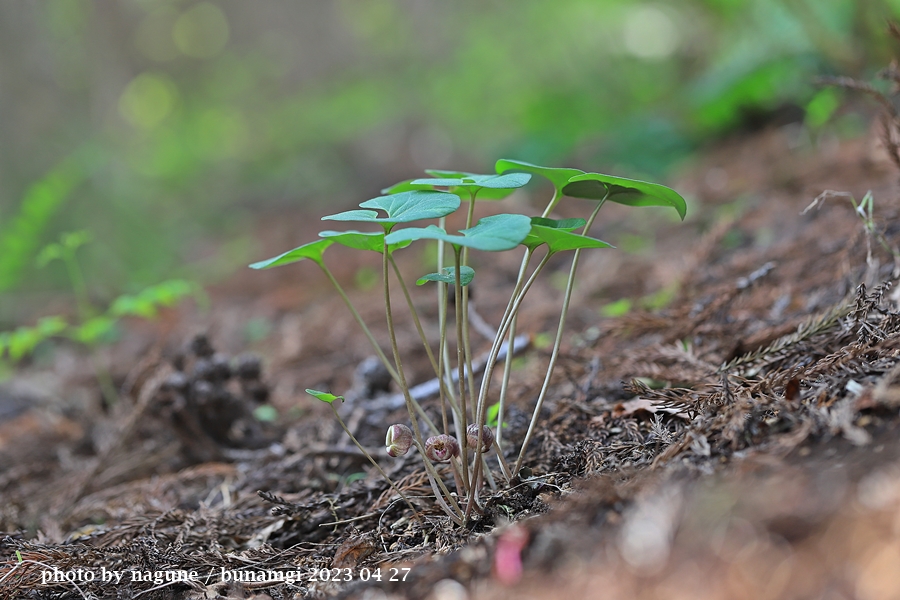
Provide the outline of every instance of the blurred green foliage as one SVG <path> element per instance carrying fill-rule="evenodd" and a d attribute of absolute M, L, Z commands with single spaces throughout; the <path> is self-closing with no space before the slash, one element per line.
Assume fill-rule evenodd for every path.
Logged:
<path fill-rule="evenodd" d="M 62 284 L 49 276 L 22 278 L 36 250 L 63 230 L 89 229 L 97 240 L 85 258 L 89 276 L 106 299 L 168 277 L 201 278 L 224 274 L 256 253 L 250 243 L 233 247 L 217 270 L 209 267 L 216 250 L 208 240 L 240 237 L 258 215 L 308 203 L 354 204 L 382 186 L 428 167 L 471 166 L 501 154 L 543 164 L 573 163 L 587 169 L 658 177 L 706 140 L 763 119 L 786 103 L 808 108 L 807 126 L 824 128 L 842 99 L 838 93 L 817 94 L 811 80 L 822 73 L 869 77 L 892 55 L 884 19 L 900 15 L 900 0 L 674 0 L 666 3 L 625 0 L 521 0 L 505 3 L 382 0 L 256 4 L 236 0 L 208 1 L 143 0 L 97 3 L 86 0 L 49 0 L 41 3 L 0 4 L 0 63 L 5 143 L 0 152 L 0 291 L 13 301 Z M 14 318 L 8 302 L 0 323 Z"/>

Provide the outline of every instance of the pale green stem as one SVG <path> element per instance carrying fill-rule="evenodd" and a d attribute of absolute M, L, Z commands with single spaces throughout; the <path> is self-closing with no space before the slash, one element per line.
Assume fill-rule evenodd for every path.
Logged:
<path fill-rule="evenodd" d="M 460 427 L 457 433 L 458 439 L 461 443 L 463 482 L 467 487 L 470 483 L 468 477 L 468 449 L 465 443 L 468 421 L 465 364 L 465 346 L 463 339 L 462 287 L 460 277 L 461 260 L 459 247 L 454 246 L 455 260 L 455 275 L 456 283 L 454 291 L 455 295 L 456 326 L 457 344 L 457 361 L 460 408 Z"/>
<path fill-rule="evenodd" d="M 475 378 L 471 362 L 472 356 L 470 336 L 468 298 L 468 285 L 462 288 L 463 341 L 466 359 L 466 371 L 468 378 L 468 387 L 470 394 L 474 394 L 475 384 Z M 470 193 L 470 200 L 467 214 L 466 225 L 466 229 L 471 227 L 474 220 L 475 197 L 477 193 Z M 462 265 L 468 265 L 468 259 L 469 247 L 463 247 L 462 254 Z"/>
<path fill-rule="evenodd" d="M 418 333 L 435 374 L 439 381 L 442 398 L 446 390 L 449 395 L 446 383 L 441 377 L 442 373 L 438 362 L 435 358 L 429 344 L 417 312 L 413 303 L 408 289 L 403 279 L 395 260 L 391 256 L 390 261 L 406 301 Z"/>
<path fill-rule="evenodd" d="M 483 415 L 486 411 L 485 401 L 490 381 L 503 339 L 508 332 L 512 317 L 518 311 L 525 296 L 534 282 L 549 260 L 552 255 L 548 253 L 539 263 L 518 294 L 510 303 L 498 329 L 496 338 L 492 346 L 482 379 L 478 402 L 476 406 L 478 413 Z"/>
<path fill-rule="evenodd" d="M 400 387 L 403 393 L 415 438 L 420 445 L 424 446 L 424 440 L 421 433 L 416 416 L 415 403 L 410 393 L 403 369 L 396 336 L 391 306 L 389 278 L 389 249 L 386 240 L 383 245 L 383 254 L 382 267 L 384 299 L 389 336 Z M 386 227 L 385 240 L 387 236 L 387 228 Z"/>
<path fill-rule="evenodd" d="M 395 484 L 379 465 L 358 441 L 345 424 L 339 413 L 333 403 L 330 403 L 331 407 L 341 426 L 357 447 L 369 461 L 379 472 L 382 476 L 409 506 L 413 512 L 416 519 L 422 521 L 418 512 L 401 490 Z"/>
<path fill-rule="evenodd" d="M 440 338 L 439 365 L 440 377 L 445 383 L 441 386 L 441 390 L 447 390 L 453 409 L 454 426 L 459 429 L 458 409 L 455 405 L 452 388 L 451 366 L 449 360 L 449 349 L 446 335 L 447 323 L 448 285 L 438 284 Z M 445 242 L 439 239 L 437 257 L 437 273 L 443 273 Z M 439 228 L 446 230 L 446 217 L 440 217 L 439 222 Z M 445 424 L 445 433 L 447 433 Z"/>
<path fill-rule="evenodd" d="M 342 287 L 338 282 L 331 272 L 324 264 L 324 262 L 316 262 L 326 275 L 342 299 L 354 318 L 365 334 L 376 354 L 390 374 L 393 380 L 400 386 L 400 378 L 396 370 L 384 354 L 371 332 L 353 305 Z"/>
<path fill-rule="evenodd" d="M 500 327 L 486 365 L 478 400 L 476 404 L 477 414 L 475 418 L 480 430 L 484 426 L 486 411 L 486 400 L 494 367 L 501 343 L 497 340 L 502 340 L 508 330 L 511 319 L 507 318 Z M 548 253 L 537 266 L 510 307 L 509 314 L 513 315 L 517 312 L 522 301 L 538 275 L 549 260 L 552 254 Z M 475 462 L 481 461 L 483 453 L 482 447 L 479 443 L 476 453 Z M 468 503 L 474 502 L 474 486 L 469 489 Z M 510 344 L 509 352 L 513 351 L 512 344 Z M 509 472 L 503 474 L 509 477 Z"/>
<path fill-rule="evenodd" d="M 500 392 L 498 414 L 498 424 L 496 432 L 495 441 L 501 462 L 503 460 L 502 449 L 502 430 L 503 418 L 505 411 L 505 402 L 512 362 L 514 355 L 512 344 L 516 334 L 516 315 L 513 316 L 510 322 L 508 339 L 510 340 L 510 347 L 505 359 Z M 527 265 L 534 252 L 532 248 L 526 248 L 511 298 L 513 301 L 519 292 L 524 281 L 527 270 Z M 512 303 L 507 307 L 510 308 Z"/>
<path fill-rule="evenodd" d="M 500 464 L 504 474 L 508 474 L 508 467 L 505 463 L 502 448 L 502 427 L 505 410 L 505 404 L 512 362 L 514 356 L 513 352 L 508 352 L 505 360 L 502 375 L 498 414 L 498 423 L 495 440 Z M 560 189 L 554 187 L 554 195 L 544 210 L 541 216 L 546 219 L 561 199 L 562 193 Z M 517 287 L 523 281 L 527 264 L 534 250 L 528 249 L 523 258 L 516 284 Z M 517 332 L 517 315 L 513 315 L 509 329 L 508 340 L 514 340 Z M 517 288 L 512 294 L 517 294 Z"/>
<path fill-rule="evenodd" d="M 468 522 L 471 515 L 471 512 L 476 503 L 477 490 L 480 486 L 479 478 L 481 473 L 481 469 L 483 462 L 481 454 L 481 444 L 479 443 L 476 453 L 476 457 L 473 469 L 473 477 L 466 506 L 464 517 L 464 525 Z"/>
<path fill-rule="evenodd" d="M 560 347 L 570 301 L 575 281 L 575 276 L 581 252 L 580 248 L 575 250 L 567 282 L 564 299 L 559 321 L 558 328 L 547 371 L 527 432 L 514 467 L 514 473 L 517 474 L 521 468 L 525 453 L 537 423 L 555 365 Z M 605 196 L 599 202 L 587 221 L 582 233 L 583 235 L 587 234 L 606 198 Z"/>

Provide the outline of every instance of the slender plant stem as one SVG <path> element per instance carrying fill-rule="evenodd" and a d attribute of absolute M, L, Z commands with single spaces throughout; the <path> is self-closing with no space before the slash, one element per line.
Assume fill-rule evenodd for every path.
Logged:
<path fill-rule="evenodd" d="M 355 308 L 344 290 L 330 271 L 323 262 L 316 262 L 326 275 L 342 299 L 354 318 L 365 334 L 376 354 L 390 374 L 393 380 L 400 386 L 400 378 L 397 371 L 387 358 L 376 341 L 370 330 L 363 320 L 358 312 Z"/>
<path fill-rule="evenodd" d="M 495 439 L 495 443 L 498 449 L 498 454 L 503 461 L 502 448 L 502 431 L 503 417 L 505 413 L 505 403 L 508 384 L 514 352 L 509 351 L 505 359 L 500 392 L 498 414 L 498 421 Z M 511 298 L 508 309 L 512 307 L 512 302 L 520 290 L 524 282 L 528 264 L 534 252 L 532 248 L 526 248 Z M 510 322 L 508 338 L 510 340 L 510 350 L 514 350 L 514 341 L 516 333 L 516 320 L 517 316 L 514 314 Z"/>
<path fill-rule="evenodd" d="M 447 513 L 458 517 L 462 517 L 463 513 L 456 501 L 444 484 L 442 479 L 435 468 L 425 451 L 424 445 L 416 441 L 415 445 L 421 456 L 427 473 L 432 482 L 433 488 L 436 481 L 440 489 L 434 489 L 440 501 L 442 493 L 448 502 L 449 501 L 453 508 Z M 446 503 L 441 501 L 442 507 L 446 507 Z"/>
<path fill-rule="evenodd" d="M 391 255 L 390 260 L 397 278 L 405 297 L 409 309 L 416 325 L 419 335 L 439 382 L 439 389 L 443 403 L 445 392 L 453 410 L 456 410 L 456 405 L 452 393 L 446 383 L 441 377 L 439 366 L 434 357 L 425 335 L 407 287 L 404 282 L 398 266 Z M 421 407 L 416 399 L 412 398 L 413 404 L 420 415 L 432 431 L 439 434 L 440 432 Z"/>
<path fill-rule="evenodd" d="M 481 431 L 484 426 L 486 413 L 486 398 L 490 387 L 490 383 L 500 344 L 496 340 L 502 340 L 508 330 L 511 319 L 506 319 L 499 329 L 487 363 L 478 397 L 475 421 Z M 511 306 L 510 314 L 514 315 L 518 309 L 525 295 L 553 253 L 548 253 L 537 266 L 527 281 Z M 482 461 L 483 449 L 480 443 L 477 447 L 475 461 Z M 474 502 L 474 484 L 469 490 L 468 503 Z M 509 347 L 510 352 L 514 350 L 512 340 Z M 509 473 L 505 471 L 504 475 L 511 478 Z"/>
<path fill-rule="evenodd" d="M 507 313 L 502 320 L 488 358 L 485 368 L 477 404 L 477 411 L 481 419 L 481 425 L 483 425 L 484 414 L 486 410 L 485 402 L 497 357 L 504 337 L 508 333 L 512 315 L 516 314 L 525 296 L 541 271 L 552 256 L 549 252 L 539 263 L 518 294 L 508 307 Z M 514 349 L 511 342 L 510 351 Z"/>
<path fill-rule="evenodd" d="M 442 315 L 439 322 L 440 330 L 439 338 L 440 338 L 439 346 L 438 367 L 438 379 L 442 381 L 439 390 L 441 408 L 443 431 L 444 434 L 448 434 L 449 430 L 446 406 L 446 401 L 445 388 L 449 387 L 444 384 L 444 366 L 445 352 L 446 330 L 446 315 Z M 439 288 L 445 288 L 446 284 L 438 282 Z M 446 307 L 445 305 L 438 309 L 443 313 Z"/>
<path fill-rule="evenodd" d="M 462 468 L 464 485 L 469 486 L 468 471 L 468 449 L 465 443 L 468 423 L 465 365 L 465 345 L 463 341 L 463 330 L 462 291 L 460 271 L 461 264 L 460 247 L 454 245 L 455 261 L 456 270 L 455 275 L 456 283 L 454 291 L 455 295 L 456 326 L 457 344 L 457 361 L 460 408 L 460 427 L 456 435 L 460 441 L 462 461 Z"/>
<path fill-rule="evenodd" d="M 446 390 L 447 384 L 441 377 L 441 370 L 437 361 L 429 344 L 417 312 L 408 289 L 403 279 L 395 260 L 390 256 L 390 261 L 406 301 L 418 333 L 435 374 L 439 381 L 442 395 Z"/>
<path fill-rule="evenodd" d="M 460 513 L 459 513 L 447 503 L 442 491 L 438 486 L 439 478 L 437 480 L 431 472 L 426 470 L 426 474 L 436 498 L 441 507 L 448 516 L 459 526 L 463 526 L 464 523 Z"/>
<path fill-rule="evenodd" d="M 465 364 L 468 381 L 469 394 L 474 394 L 475 384 L 475 378 L 471 362 L 472 355 L 470 338 L 469 317 L 469 308 L 468 304 L 469 292 L 468 286 L 464 286 L 462 290 L 463 342 L 466 360 Z M 476 192 L 470 192 L 470 199 L 467 213 L 466 224 L 466 229 L 471 227 L 474 220 L 474 212 Z M 468 265 L 469 247 L 463 247 L 462 252 L 462 265 Z M 457 286 L 460 285 L 459 279 L 457 279 Z"/>
<path fill-rule="evenodd" d="M 421 517 L 418 512 L 409 500 L 373 458 L 359 442 L 351 432 L 344 422 L 332 401 L 330 405 L 337 419 L 341 426 L 357 447 L 365 456 L 374 467 L 379 471 L 382 476 L 409 506 L 415 515 L 415 518 L 421 522 Z"/>
<path fill-rule="evenodd" d="M 473 469 L 474 470 L 472 482 L 469 492 L 469 497 L 466 506 L 464 517 L 464 525 L 468 522 L 471 515 L 471 512 L 476 503 L 477 490 L 480 486 L 480 481 L 481 469 L 483 462 L 481 455 L 482 445 L 479 438 L 478 448 L 476 451 L 476 458 Z"/>
<path fill-rule="evenodd" d="M 424 441 L 418 423 L 413 399 L 410 393 L 403 369 L 397 342 L 391 306 L 389 276 L 389 249 L 386 240 L 383 245 L 383 254 L 382 267 L 384 298 L 385 309 L 390 341 L 400 387 L 405 399 L 407 409 L 416 441 L 424 447 Z M 385 230 L 385 240 L 388 234 Z"/>
<path fill-rule="evenodd" d="M 449 285 L 443 285 L 439 283 L 438 288 L 439 323 L 440 333 L 439 368 L 439 378 L 445 381 L 440 388 L 441 391 L 447 390 L 447 397 L 453 400 L 451 369 L 449 359 L 449 348 L 446 335 L 447 325 L 447 310 Z M 442 240 L 438 240 L 437 257 L 437 273 L 443 273 L 446 243 Z M 452 401 L 454 426 L 458 431 L 459 427 L 458 407 Z M 444 433 L 448 433 L 446 419 L 443 395 L 441 395 L 442 411 L 445 429 Z M 446 217 L 441 217 L 438 224 L 441 229 L 446 230 Z"/>
<path fill-rule="evenodd" d="M 549 388 L 550 381 L 558 355 L 575 280 L 577 268 L 582 248 L 577 248 L 574 253 L 566 286 L 565 294 L 556 336 L 545 378 L 534 409 L 530 423 L 515 464 L 514 473 L 519 473 L 525 453 L 537 423 L 544 399 Z M 606 196 L 600 200 L 587 221 L 582 233 L 583 235 L 587 234 L 599 211 L 608 196 L 608 192 Z"/>
<path fill-rule="evenodd" d="M 498 461 L 505 475 L 509 478 L 509 468 L 506 463 L 502 448 L 502 433 L 509 379 L 512 367 L 513 353 L 509 352 L 506 357 L 503 368 L 499 401 L 497 425 L 495 441 L 498 457 Z M 516 288 L 513 293 L 513 297 L 518 291 L 518 287 L 524 279 L 527 265 L 534 251 L 529 248 L 523 257 L 516 283 Z M 560 188 L 555 188 L 554 194 L 541 216 L 546 219 L 563 196 Z M 510 324 L 508 338 L 514 341 L 517 331 L 517 314 L 513 314 Z"/>
<path fill-rule="evenodd" d="M 423 418 L 431 429 L 437 433 L 438 430 L 425 413 L 421 406 L 412 398 L 402 366 L 391 307 L 389 277 L 389 248 L 385 241 L 383 248 L 382 270 L 385 308 L 390 340 L 402 392 L 404 396 L 414 435 L 414 440 L 422 455 L 426 470 L 430 473 L 436 473 L 424 451 L 424 439 L 418 424 L 417 413 Z M 454 501 L 438 476 L 438 482 L 450 501 Z"/>
<path fill-rule="evenodd" d="M 500 466 L 504 476 L 508 481 L 512 479 L 512 473 L 510 470 L 508 463 L 502 453 L 502 448 L 496 444 L 496 438 L 495 440 L 495 449 L 497 453 L 498 458 L 498 462 Z M 499 430 L 499 424 L 498 427 Z"/>

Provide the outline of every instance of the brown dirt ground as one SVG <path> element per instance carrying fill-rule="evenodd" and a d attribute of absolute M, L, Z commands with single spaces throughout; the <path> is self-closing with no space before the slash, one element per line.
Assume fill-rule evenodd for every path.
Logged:
<path fill-rule="evenodd" d="M 526 455 L 534 476 L 492 496 L 487 515 L 471 532 L 454 529 L 429 498 L 430 488 L 412 460 L 380 460 L 427 517 L 417 524 L 351 445 L 325 406 L 303 395 L 303 388 L 350 390 L 354 368 L 369 354 L 365 340 L 313 265 L 240 274 L 213 291 L 212 312 L 184 307 L 151 324 L 135 322 L 107 358 L 127 397 L 112 411 L 100 411 L 88 360 L 63 346 L 49 365 L 30 364 L 0 391 L 0 546 L 0 596 L 14 598 L 288 598 L 327 597 L 408 598 L 900 598 L 900 420 L 898 291 L 889 287 L 900 276 L 897 173 L 874 138 L 812 141 L 790 126 L 718 144 L 669 184 L 691 199 L 686 223 L 674 223 L 661 212 L 605 206 L 593 234 L 629 250 L 603 251 L 583 262 L 566 339 L 541 426 Z M 263 380 L 282 419 L 275 425 L 246 425 L 241 438 L 226 444 L 204 435 L 162 385 L 187 342 L 200 331 L 227 357 L 252 349 L 264 358 Z M 168 570 L 350 569 L 357 582 L 301 582 L 292 585 L 220 584 L 89 583 L 41 585 L 40 571 L 49 565 L 62 569 Z M 509 437 L 521 440 L 523 416 L 537 396 L 548 351 L 540 337 L 517 361 Z M 482 263 L 474 294 L 479 313 L 496 323 L 519 262 L 513 256 Z M 520 330 L 535 334 L 554 331 L 561 260 L 523 308 Z M 307 215 L 279 216 L 259 229 L 265 257 L 313 238 L 320 225 Z M 377 414 L 356 402 L 344 413 L 365 445 L 379 449 L 385 425 L 402 418 L 399 412 Z M 378 268 L 377 256 L 359 258 L 337 248 L 328 261 L 360 307 L 368 293 L 352 284 L 358 273 Z M 875 226 L 894 254 L 881 247 L 845 198 L 829 198 L 817 209 L 802 213 L 816 196 L 830 189 L 875 199 Z M 360 571 L 410 567 L 406 582 L 360 583 Z M 635 308 L 622 317 L 601 318 L 599 308 L 619 298 L 633 298 Z M 254 393 L 233 378 L 220 387 L 240 404 Z M 493 208 L 539 206 L 539 197 L 521 194 Z M 413 327 L 402 321 L 404 355 L 417 356 Z M 416 290 L 415 299 L 431 328 L 430 291 Z M 247 322 L 270 328 L 261 341 L 247 341 Z M 422 269 L 422 256 L 409 251 L 401 257 L 407 270 Z M 429 377 L 421 356 L 408 364 L 416 381 Z M 563 204 L 558 216 L 578 216 L 586 205 Z M 369 323 L 380 324 L 377 305 L 360 311 Z M 375 326 L 375 336 L 385 343 L 385 327 Z"/>

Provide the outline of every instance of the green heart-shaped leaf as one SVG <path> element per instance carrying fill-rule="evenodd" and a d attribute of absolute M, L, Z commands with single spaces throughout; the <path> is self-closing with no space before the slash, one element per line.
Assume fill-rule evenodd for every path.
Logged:
<path fill-rule="evenodd" d="M 536 165 L 522 161 L 506 159 L 499 159 L 495 165 L 495 169 L 498 173 L 502 174 L 513 171 L 518 172 L 524 172 L 542 176 L 548 179 L 554 186 L 558 190 L 562 190 L 572 177 L 583 174 L 584 171 L 572 168 L 561 168 L 547 167 Z"/>
<path fill-rule="evenodd" d="M 330 393 L 310 389 L 306 389 L 305 392 L 321 401 L 331 404 L 336 400 L 344 400 L 344 396 L 336 396 Z"/>
<path fill-rule="evenodd" d="M 265 269 L 289 264 L 307 259 L 312 260 L 318 264 L 322 264 L 323 256 L 324 251 L 335 242 L 331 240 L 324 239 L 311 242 L 280 255 L 270 259 L 251 264 L 249 267 L 255 269 Z"/>
<path fill-rule="evenodd" d="M 384 232 L 361 232 L 353 230 L 340 232 L 327 230 L 318 233 L 320 237 L 335 241 L 340 244 L 354 249 L 374 251 L 380 253 L 383 251 Z M 399 244 L 394 244 L 389 246 L 389 253 L 397 249 L 408 246 L 411 241 Z"/>
<path fill-rule="evenodd" d="M 412 186 L 421 186 L 428 185 L 438 187 L 448 187 L 451 192 L 459 195 L 466 194 L 475 194 L 480 199 L 501 199 L 511 194 L 514 190 L 524 186 L 530 181 L 532 175 L 525 173 L 515 173 L 504 175 L 485 175 L 436 171 L 427 171 L 436 177 L 417 179 L 408 183 Z"/>
<path fill-rule="evenodd" d="M 432 273 L 419 278 L 415 283 L 420 286 L 430 281 L 434 281 L 451 284 L 456 284 L 456 278 L 455 276 L 456 272 L 455 267 L 446 267 L 439 273 Z M 475 272 L 473 268 L 463 265 L 460 270 L 460 283 L 463 287 L 469 285 L 474 278 Z"/>
<path fill-rule="evenodd" d="M 550 225 L 540 224 L 541 221 L 546 221 L 550 219 L 533 218 L 531 231 L 522 244 L 529 248 L 534 249 L 543 244 L 547 244 L 550 253 L 585 248 L 613 248 L 610 244 L 598 239 L 574 233 L 569 229 L 557 226 L 561 223 L 555 221 L 556 225 Z M 568 219 L 565 221 L 576 221 L 581 219 Z"/>
<path fill-rule="evenodd" d="M 410 222 L 425 219 L 436 219 L 447 215 L 458 209 L 461 203 L 459 197 L 451 193 L 426 190 L 412 190 L 367 200 L 359 205 L 364 209 L 378 209 L 376 210 L 352 210 L 323 217 L 322 220 L 332 220 L 376 223 L 387 225 Z M 388 216 L 384 217 L 379 216 L 378 210 L 383 211 Z"/>
<path fill-rule="evenodd" d="M 514 214 L 501 214 L 482 218 L 474 227 L 460 231 L 460 235 L 452 235 L 437 226 L 431 226 L 424 228 L 408 228 L 393 232 L 386 237 L 389 244 L 425 239 L 440 240 L 457 246 L 463 246 L 484 251 L 501 251 L 513 249 L 521 243 L 531 230 L 531 221 L 527 216 Z"/>
<path fill-rule="evenodd" d="M 686 202 L 679 194 L 670 188 L 658 184 L 597 173 L 587 173 L 579 169 L 545 167 L 517 160 L 502 159 L 497 161 L 495 168 L 498 173 L 506 173 L 512 171 L 522 171 L 540 175 L 550 180 L 558 192 L 570 197 L 599 200 L 607 197 L 610 201 L 631 206 L 669 206 L 675 209 L 683 220 L 686 213 Z"/>
<path fill-rule="evenodd" d="M 456 171 L 451 171 L 436 169 L 425 169 L 425 173 L 435 178 L 452 178 L 456 179 L 470 177 L 474 175 L 473 173 Z"/>
<path fill-rule="evenodd" d="M 539 225 L 565 231 L 573 231 L 586 225 L 586 220 L 582 218 L 569 218 L 560 220 L 556 220 L 543 217 L 532 217 L 531 220 L 532 225 Z"/>
<path fill-rule="evenodd" d="M 686 213 L 686 202 L 677 192 L 663 185 L 597 173 L 585 173 L 572 177 L 562 190 L 564 194 L 571 197 L 591 199 L 602 199 L 609 193 L 608 199 L 613 202 L 631 206 L 669 206 L 675 209 L 683 220 Z"/>
<path fill-rule="evenodd" d="M 381 190 L 381 193 L 390 195 L 391 194 L 397 194 L 403 192 L 420 190 L 418 191 L 434 191 L 434 188 L 430 185 L 413 185 L 413 179 L 409 179 L 397 183 Z"/>

